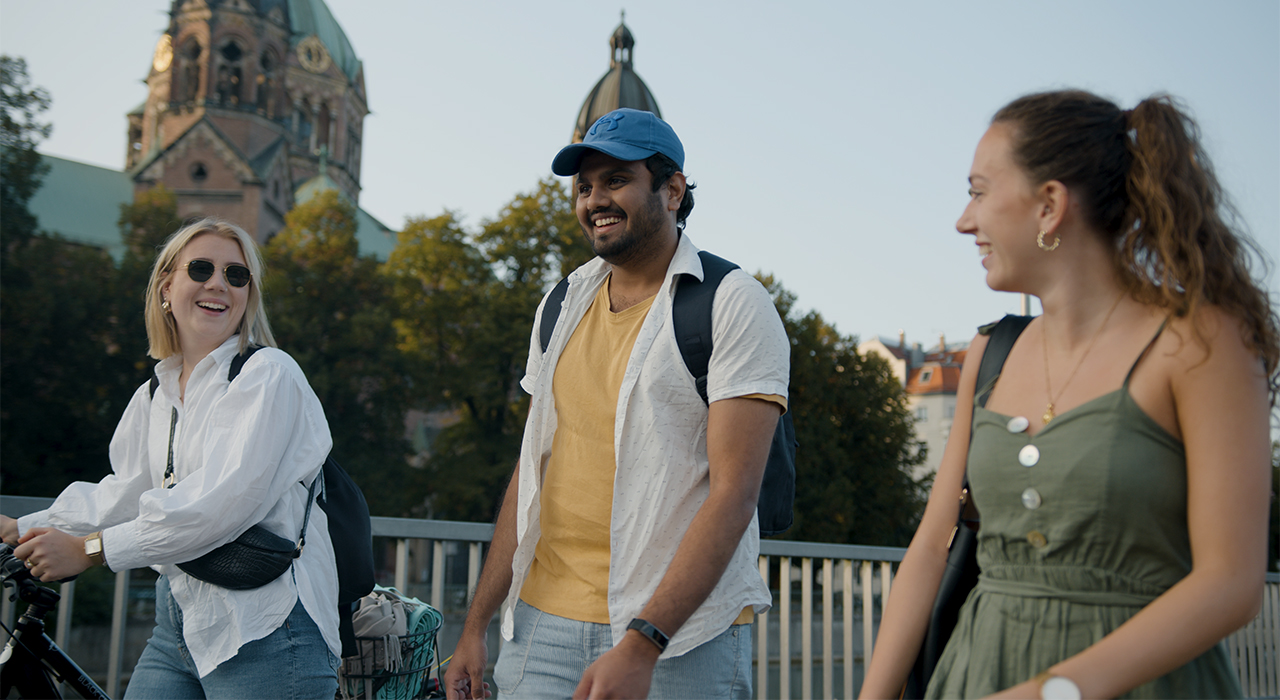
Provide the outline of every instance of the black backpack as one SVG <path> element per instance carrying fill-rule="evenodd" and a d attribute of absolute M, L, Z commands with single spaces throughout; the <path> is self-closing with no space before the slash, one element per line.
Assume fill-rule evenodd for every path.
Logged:
<path fill-rule="evenodd" d="M 707 377 L 709 362 L 713 350 L 712 327 L 712 306 L 716 290 L 724 276 L 739 266 L 705 251 L 700 251 L 699 256 L 703 264 L 704 278 L 701 282 L 694 275 L 683 275 L 677 286 L 672 313 L 674 330 L 682 357 L 695 382 L 699 395 L 707 403 Z M 790 410 L 779 418 L 772 441 L 758 501 L 758 519 L 761 536 L 770 536 L 782 533 L 792 525 L 796 475 L 795 468 L 796 440 Z M 556 285 L 545 302 L 539 332 L 541 348 L 545 353 L 558 318 L 569 281 L 566 277 Z"/>
<path fill-rule="evenodd" d="M 358 653 L 351 620 L 354 604 L 375 587 L 370 513 L 362 491 L 330 453 L 322 465 L 323 486 L 316 501 L 326 514 L 337 567 L 339 588 L 338 603 L 340 627 L 344 657 Z M 246 351 L 235 356 L 229 368 L 228 381 L 234 381 L 245 363 L 262 346 L 250 346 Z M 153 375 L 149 387 L 153 398 L 159 384 L 159 379 Z"/>

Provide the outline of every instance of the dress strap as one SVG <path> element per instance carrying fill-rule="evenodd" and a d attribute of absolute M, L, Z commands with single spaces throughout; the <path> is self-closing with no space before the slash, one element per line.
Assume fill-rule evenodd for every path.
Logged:
<path fill-rule="evenodd" d="M 1169 317 L 1166 317 L 1154 335 L 1135 360 L 1127 374 L 1124 381 L 1123 386 L 1127 389 L 1132 375 L 1138 365 L 1158 339 L 1168 324 Z"/>

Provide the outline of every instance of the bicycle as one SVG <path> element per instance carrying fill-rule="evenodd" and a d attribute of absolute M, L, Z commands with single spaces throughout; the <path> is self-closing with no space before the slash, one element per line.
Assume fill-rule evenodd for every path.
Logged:
<path fill-rule="evenodd" d="M 13 556 L 11 546 L 0 543 L 0 583 L 15 590 L 9 600 L 20 599 L 29 604 L 12 631 L 0 625 L 9 636 L 0 657 L 0 698 L 7 698 L 14 689 L 24 698 L 62 698 L 57 683 L 64 683 L 82 697 L 91 700 L 110 700 L 109 696 L 44 632 L 44 616 L 54 608 L 61 598 L 59 593 L 42 585 L 27 569 L 24 562 Z"/>

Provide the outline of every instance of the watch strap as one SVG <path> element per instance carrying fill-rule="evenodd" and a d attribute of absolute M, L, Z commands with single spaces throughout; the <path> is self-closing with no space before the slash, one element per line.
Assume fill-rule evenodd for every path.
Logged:
<path fill-rule="evenodd" d="M 657 647 L 660 653 L 665 651 L 669 643 L 669 637 L 650 622 L 639 618 L 634 618 L 627 626 L 627 630 L 636 630 L 644 636 Z"/>

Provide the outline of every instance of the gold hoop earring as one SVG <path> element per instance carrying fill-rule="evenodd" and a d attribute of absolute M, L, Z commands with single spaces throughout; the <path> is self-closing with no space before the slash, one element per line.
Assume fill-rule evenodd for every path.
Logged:
<path fill-rule="evenodd" d="M 162 310 L 167 313 L 171 313 L 171 304 L 167 299 L 163 299 L 161 306 Z"/>
<path fill-rule="evenodd" d="M 1061 241 L 1060 235 L 1056 235 L 1052 247 L 1045 244 L 1045 237 L 1048 231 L 1040 230 L 1037 239 L 1038 246 L 1043 250 L 1047 252 L 1051 252 L 1057 249 Z"/>

